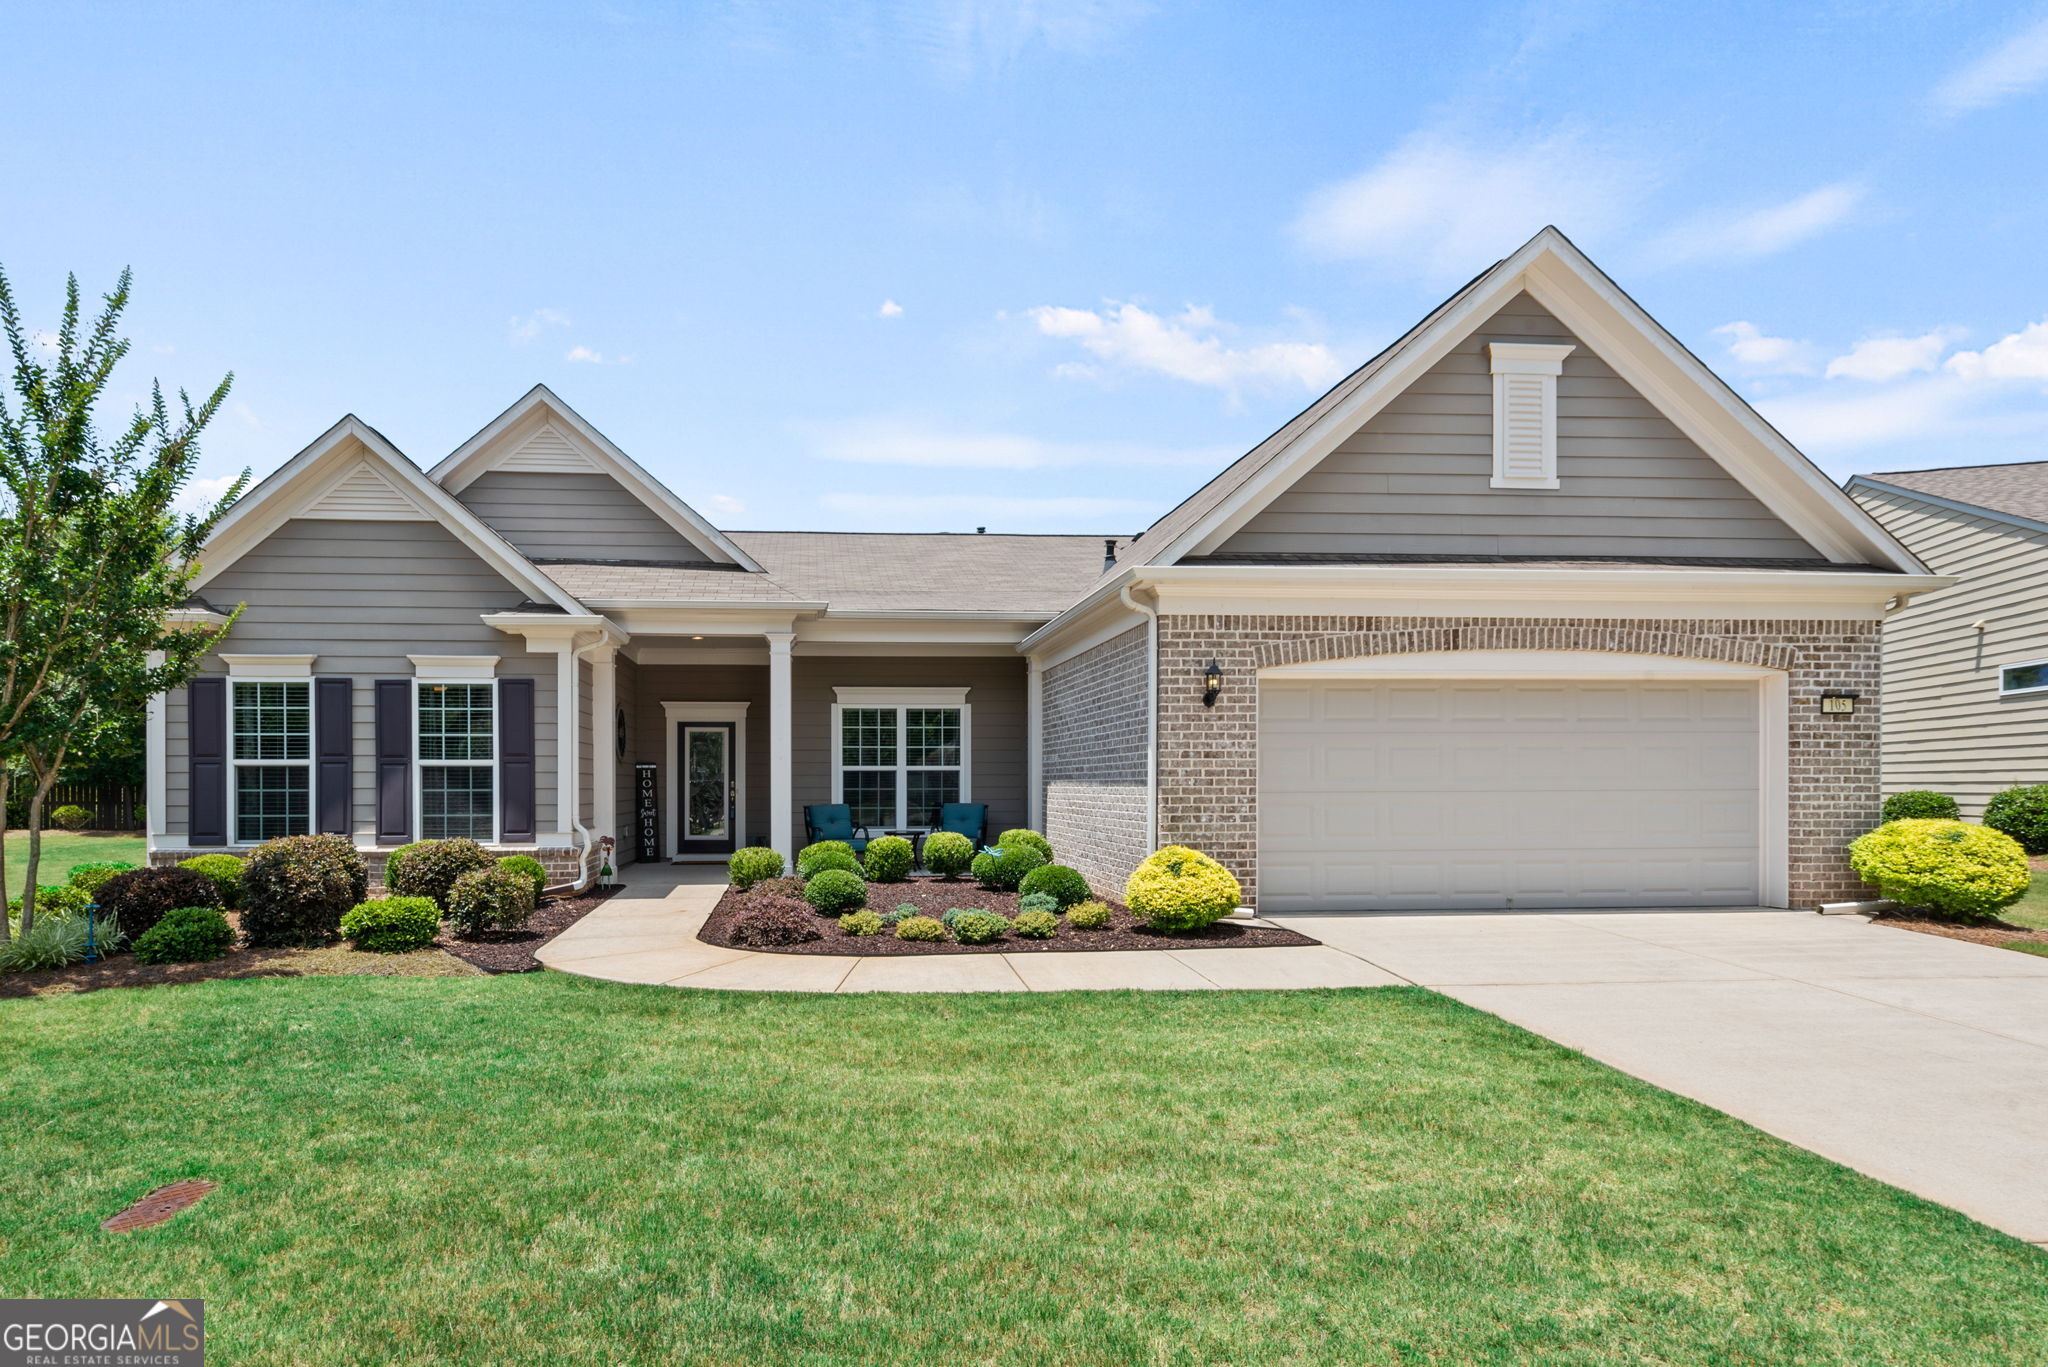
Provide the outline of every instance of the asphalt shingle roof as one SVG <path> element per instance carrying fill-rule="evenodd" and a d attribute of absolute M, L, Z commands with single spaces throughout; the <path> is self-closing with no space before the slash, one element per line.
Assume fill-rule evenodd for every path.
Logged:
<path fill-rule="evenodd" d="M 1873 481 L 2048 523 L 2048 461 L 1869 474 L 1866 478 Z"/>

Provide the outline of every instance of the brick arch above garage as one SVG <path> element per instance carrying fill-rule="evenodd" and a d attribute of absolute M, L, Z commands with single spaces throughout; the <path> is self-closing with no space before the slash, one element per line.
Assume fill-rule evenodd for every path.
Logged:
<path fill-rule="evenodd" d="M 1795 646 L 1743 636 L 1717 636 L 1690 631 L 1528 622 L 1505 624 L 1448 624 L 1315 635 L 1260 642 L 1251 654 L 1256 669 L 1356 658 L 1476 650 L 1543 650 L 1618 653 L 1709 660 L 1790 672 L 1797 658 Z"/>

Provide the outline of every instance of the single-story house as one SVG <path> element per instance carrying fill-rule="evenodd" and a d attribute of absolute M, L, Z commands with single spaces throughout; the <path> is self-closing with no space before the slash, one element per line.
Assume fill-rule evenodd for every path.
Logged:
<path fill-rule="evenodd" d="M 943 800 L 987 802 L 990 832 L 1028 823 L 1106 890 L 1159 844 L 1195 845 L 1236 871 L 1249 903 L 1270 911 L 1805 904 L 1860 895 L 1842 846 L 1877 817 L 1880 618 L 1939 580 L 1553 229 L 1544 229 L 1136 537 L 720 531 L 543 387 L 535 389 L 428 471 L 351 415 L 245 495 L 212 534 L 187 621 L 247 608 L 193 684 L 150 713 L 150 841 L 159 861 L 306 830 L 347 834 L 370 856 L 416 838 L 462 835 L 540 856 L 560 879 L 591 877 L 601 837 L 617 837 L 617 859 L 718 859 L 737 844 L 801 845 L 805 804 L 844 801 L 871 832 L 926 829 Z"/>
<path fill-rule="evenodd" d="M 1885 791 L 1930 789 L 1956 797 L 1968 818 L 1980 818 L 1986 800 L 2011 784 L 2048 782 L 2048 595 L 2048 461 L 1869 474 L 1849 480 L 1849 494 L 1930 568 L 1955 583 L 1887 620 L 1882 638 L 1886 703 L 1882 734 Z"/>

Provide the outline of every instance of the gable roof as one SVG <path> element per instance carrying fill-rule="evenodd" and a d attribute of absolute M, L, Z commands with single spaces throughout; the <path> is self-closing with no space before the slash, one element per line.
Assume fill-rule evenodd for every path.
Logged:
<path fill-rule="evenodd" d="M 235 501 L 215 526 L 201 553 L 201 570 L 192 588 L 201 589 L 294 516 L 333 520 L 428 521 L 437 522 L 529 598 L 580 614 L 585 608 L 408 459 L 380 433 L 350 414 Z"/>
<path fill-rule="evenodd" d="M 1946 504 L 1968 504 L 1984 510 L 2012 515 L 2037 523 L 2048 523 L 2048 461 L 1878 473 L 1853 477 L 1848 486 L 1851 491 L 1863 486 L 1888 487 L 1932 497 Z"/>
<path fill-rule="evenodd" d="M 1554 227 L 1546 227 L 1517 251 L 1464 286 L 1409 331 L 1141 534 L 1118 568 L 1169 565 L 1213 551 L 1519 292 L 1525 291 L 1552 313 L 1794 532 L 1835 563 L 1877 565 L 1917 573 L 1925 568 L 1895 539 L 1619 288 Z"/>
<path fill-rule="evenodd" d="M 1072 605 L 1101 576 L 1106 541 L 1114 539 L 1122 549 L 1128 539 L 1091 535 L 797 532 L 733 532 L 734 539 L 763 562 L 774 579 L 804 598 L 830 602 L 832 612 L 946 612 L 1017 618 L 1051 618 Z"/>
<path fill-rule="evenodd" d="M 427 476 L 451 492 L 459 492 L 487 471 L 507 468 L 546 472 L 604 473 L 618 482 L 673 530 L 715 562 L 757 571 L 762 567 L 542 384 L 538 384 L 429 471 Z"/>

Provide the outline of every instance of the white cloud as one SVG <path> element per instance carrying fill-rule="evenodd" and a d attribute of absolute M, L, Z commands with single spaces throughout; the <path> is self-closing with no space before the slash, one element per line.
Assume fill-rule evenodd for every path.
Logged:
<path fill-rule="evenodd" d="M 200 514 L 226 493 L 239 476 L 238 475 L 194 478 L 182 489 L 174 502 L 174 510 L 181 513 Z"/>
<path fill-rule="evenodd" d="M 1996 48 L 1950 73 L 1930 92 L 1930 99 L 1937 109 L 1953 116 L 1992 106 L 2048 82 L 2048 19 L 2044 19 L 2015 35 Z"/>
<path fill-rule="evenodd" d="M 566 361 L 601 365 L 610 364 L 628 364 L 632 358 L 626 355 L 608 356 L 596 350 L 579 344 L 571 347 L 563 356 Z"/>
<path fill-rule="evenodd" d="M 1055 530 L 1101 531 L 1142 525 L 1163 510 L 1158 502 L 1120 498 L 1080 496 L 1019 497 L 1007 491 L 978 494 L 905 495 L 893 493 L 825 493 L 819 501 L 825 509 L 873 520 L 877 529 L 902 530 L 906 523 L 920 529 L 965 531 L 982 524 L 997 532 L 1025 532 Z"/>
<path fill-rule="evenodd" d="M 894 318 L 902 315 L 904 311 L 901 305 L 897 303 L 892 299 L 885 299 L 877 310 L 877 316 L 883 318 Z"/>
<path fill-rule="evenodd" d="M 1911 374 L 1932 372 L 1937 368 L 1942 354 L 1959 334 L 1954 329 L 1940 329 L 1918 336 L 1881 336 L 1862 339 L 1848 352 L 1831 360 L 1824 371 L 1827 378 L 1846 378 L 1876 383 L 1892 381 Z"/>
<path fill-rule="evenodd" d="M 1191 305 L 1170 319 L 1133 304 L 1111 304 L 1100 311 L 1043 305 L 1026 311 L 1042 335 L 1074 342 L 1109 367 L 1158 374 L 1235 394 L 1242 389 L 1325 388 L 1343 373 L 1345 367 L 1324 344 L 1304 342 L 1271 342 L 1234 349 L 1222 339 L 1235 329 L 1218 321 L 1209 309 Z M 1067 363 L 1054 372 L 1074 379 L 1102 373 L 1095 367 Z"/>
<path fill-rule="evenodd" d="M 1965 380 L 2027 380 L 2048 381 L 2048 318 L 2005 337 L 1980 351 L 1962 351 L 1950 357 L 1945 368 L 1951 373 Z"/>
<path fill-rule="evenodd" d="M 1103 441 L 1075 442 L 1053 441 L 1016 433 L 958 431 L 915 417 L 886 416 L 793 424 L 808 441 L 815 457 L 848 463 L 959 470 L 1039 470 L 1084 467 L 1219 468 L 1240 453 L 1226 446 L 1182 449 Z"/>
<path fill-rule="evenodd" d="M 1008 68 L 1029 51 L 1039 48 L 1066 55 L 1091 55 L 1148 16 L 1155 7 L 1149 0 L 909 0 L 897 6 L 894 13 L 909 47 L 943 73 L 959 79 Z"/>
<path fill-rule="evenodd" d="M 1595 236 L 1626 218 L 1656 181 L 1640 159 L 1595 146 L 1578 133 L 1564 130 L 1513 140 L 1479 141 L 1434 131 L 1414 133 L 1365 173 L 1312 192 L 1292 228 L 1298 243 L 1318 256 L 1381 262 L 1430 275 L 1467 277 L 1483 264 L 1509 252 L 1548 223 L 1580 238 Z"/>
<path fill-rule="evenodd" d="M 1813 346 L 1808 342 L 1767 335 L 1751 322 L 1738 320 L 1712 329 L 1712 335 L 1727 337 L 1726 351 L 1738 365 L 1752 372 L 1771 374 L 1810 374 L 1813 369 Z"/>
<path fill-rule="evenodd" d="M 545 327 L 566 326 L 571 321 L 563 311 L 550 308 L 540 308 L 523 318 L 515 317 L 509 320 L 508 340 L 518 345 L 535 340 Z"/>
<path fill-rule="evenodd" d="M 28 334 L 28 339 L 31 346 L 47 355 L 56 355 L 59 349 L 60 338 L 57 333 L 44 330 L 31 330 Z"/>
<path fill-rule="evenodd" d="M 748 507 L 742 499 L 726 494 L 719 493 L 711 495 L 704 500 L 705 507 L 714 513 L 724 516 L 737 516 L 745 513 Z"/>
<path fill-rule="evenodd" d="M 1787 201 L 1728 217 L 1720 214 L 1699 216 L 1663 234 L 1649 248 L 1650 258 L 1659 264 L 1708 259 L 1742 259 L 1771 255 L 1794 246 L 1844 222 L 1865 198 L 1867 189 L 1858 183 L 1844 181 L 1824 185 Z"/>

